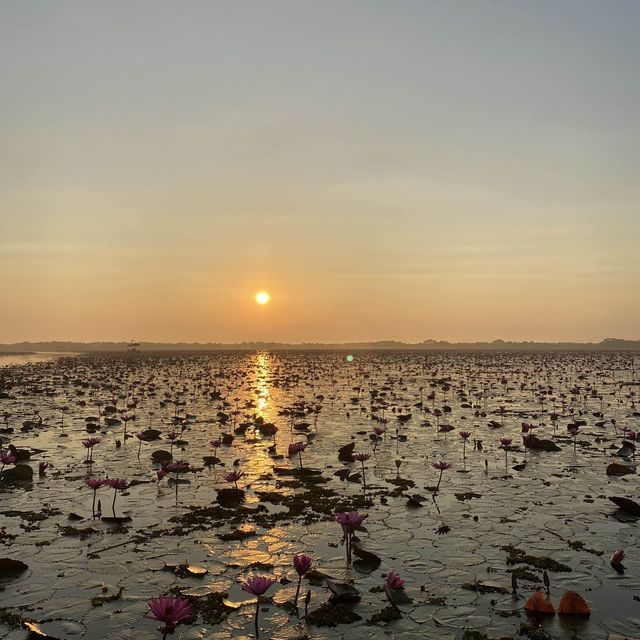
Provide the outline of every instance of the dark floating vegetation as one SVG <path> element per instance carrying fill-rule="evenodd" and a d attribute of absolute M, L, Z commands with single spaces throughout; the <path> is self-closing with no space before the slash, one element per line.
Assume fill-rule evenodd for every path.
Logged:
<path fill-rule="evenodd" d="M 340 352 L 219 352 L 213 353 L 93 353 L 7 368 L 0 376 L 0 638 L 138 639 L 263 637 L 277 640 L 378 638 L 464 640 L 527 638 L 605 640 L 640 636 L 640 499 L 636 461 L 636 433 L 639 427 L 640 356 L 632 352 L 362 352 L 349 359 Z"/>

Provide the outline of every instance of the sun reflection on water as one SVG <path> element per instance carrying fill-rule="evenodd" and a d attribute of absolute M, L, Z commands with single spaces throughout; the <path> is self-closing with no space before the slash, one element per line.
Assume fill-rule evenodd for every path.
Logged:
<path fill-rule="evenodd" d="M 254 382 L 256 395 L 258 399 L 257 404 L 257 414 L 267 420 L 267 410 L 269 406 L 269 387 L 268 385 L 271 371 L 270 366 L 270 355 L 259 351 L 256 355 L 255 382 Z"/>

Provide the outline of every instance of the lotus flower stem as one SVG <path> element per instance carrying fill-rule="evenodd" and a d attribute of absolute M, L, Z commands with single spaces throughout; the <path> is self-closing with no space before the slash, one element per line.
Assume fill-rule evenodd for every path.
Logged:
<path fill-rule="evenodd" d="M 434 493 L 437 493 L 439 489 L 441 482 L 443 474 L 443 470 L 441 468 L 440 472 L 438 482 Z"/>
<path fill-rule="evenodd" d="M 257 596 L 256 604 L 255 619 L 255 632 L 256 640 L 259 640 L 259 618 L 260 600 L 260 596 Z"/>
<path fill-rule="evenodd" d="M 294 599 L 295 606 L 297 607 L 299 597 L 299 593 L 301 588 L 302 575 L 299 575 L 297 587 Z"/>

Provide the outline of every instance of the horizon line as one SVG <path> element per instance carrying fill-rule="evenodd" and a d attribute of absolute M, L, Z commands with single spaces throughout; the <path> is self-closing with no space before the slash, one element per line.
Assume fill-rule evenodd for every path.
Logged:
<path fill-rule="evenodd" d="M 586 350 L 593 349 L 640 350 L 640 339 L 618 338 L 607 337 L 597 342 L 589 341 L 562 341 L 506 340 L 500 338 L 488 341 L 452 342 L 453 341 L 427 339 L 421 342 L 408 342 L 397 340 L 354 341 L 336 342 L 281 342 L 277 341 L 203 342 L 197 341 L 193 342 L 179 341 L 170 342 L 148 341 L 111 341 L 107 340 L 91 341 L 55 340 L 0 343 L 0 352 L 15 352 L 20 349 L 36 348 L 42 350 L 58 350 L 74 349 L 78 351 L 116 351 L 122 349 L 150 351 L 157 350 L 253 350 L 257 349 L 292 350 L 308 349 L 317 350 L 407 350 L 488 349 L 495 350 L 506 349 L 579 349 Z"/>

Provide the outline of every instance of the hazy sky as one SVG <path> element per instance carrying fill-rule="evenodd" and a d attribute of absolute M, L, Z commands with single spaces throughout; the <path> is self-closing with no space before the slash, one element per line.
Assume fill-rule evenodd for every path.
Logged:
<path fill-rule="evenodd" d="M 169 341 L 439 339 L 597 340 L 609 336 L 640 338 L 640 8 L 638 0 L 468 0 L 159 2 L 1 0 L 0 5 L 0 342 L 48 339 Z M 252 298 L 260 288 L 271 293 L 272 301 L 262 308 Z"/>

